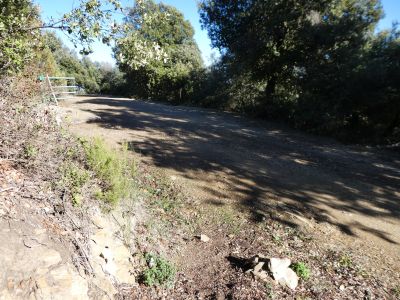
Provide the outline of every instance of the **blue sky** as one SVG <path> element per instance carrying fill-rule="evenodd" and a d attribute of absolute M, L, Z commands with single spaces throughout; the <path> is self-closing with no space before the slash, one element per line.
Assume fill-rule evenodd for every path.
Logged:
<path fill-rule="evenodd" d="M 199 20 L 199 16 L 197 8 L 197 0 L 163 0 L 164 3 L 172 5 L 179 9 L 192 24 L 195 30 L 195 38 L 202 53 L 203 59 L 209 65 L 212 52 L 218 52 L 215 50 L 211 49 L 210 42 L 206 31 L 202 30 Z M 45 21 L 52 17 L 56 19 L 72 8 L 79 0 L 34 0 L 34 2 L 40 4 L 42 15 Z M 385 18 L 379 23 L 379 30 L 390 28 L 393 22 L 397 20 L 400 22 L 400 0 L 381 0 L 382 2 L 385 13 Z M 114 63 L 110 48 L 99 42 L 94 45 L 94 53 L 90 55 L 91 60 L 102 61 Z M 134 0 L 121 0 L 123 6 L 131 6 Z M 59 35 L 70 48 L 72 46 L 64 35 Z"/>

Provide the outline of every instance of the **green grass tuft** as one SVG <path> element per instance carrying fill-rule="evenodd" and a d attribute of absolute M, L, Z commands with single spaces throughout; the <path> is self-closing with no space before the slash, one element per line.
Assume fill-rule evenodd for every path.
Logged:
<path fill-rule="evenodd" d="M 305 281 L 309 279 L 311 275 L 311 272 L 309 268 L 306 264 L 302 262 L 297 262 L 299 263 L 294 263 L 290 266 L 294 271 L 301 279 Z"/>
<path fill-rule="evenodd" d="M 392 287 L 392 292 L 395 298 L 396 299 L 400 299 L 400 285 L 395 286 L 393 289 Z"/>
<path fill-rule="evenodd" d="M 24 147 L 24 156 L 27 158 L 34 158 L 36 157 L 38 153 L 38 149 L 33 146 L 30 144 L 29 144 Z"/>
<path fill-rule="evenodd" d="M 353 266 L 353 262 L 351 256 L 348 254 L 343 254 L 340 258 L 339 263 L 341 267 L 346 268 L 351 268 Z"/>

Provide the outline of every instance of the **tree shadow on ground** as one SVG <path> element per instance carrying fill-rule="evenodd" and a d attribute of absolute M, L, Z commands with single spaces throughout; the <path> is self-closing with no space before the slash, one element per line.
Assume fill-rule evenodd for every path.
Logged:
<path fill-rule="evenodd" d="M 128 141 L 131 149 L 150 159 L 156 166 L 176 171 L 187 178 L 194 180 L 207 196 L 208 203 L 216 205 L 237 203 L 251 212 L 254 221 L 270 218 L 291 225 L 295 224 L 286 217 L 282 217 L 281 212 L 304 218 L 312 218 L 319 222 L 326 222 L 335 226 L 348 235 L 356 235 L 357 230 L 366 232 L 393 244 L 400 242 L 383 229 L 379 230 L 374 227 L 373 221 L 383 220 L 388 224 L 398 227 L 400 212 L 400 156 L 395 152 L 381 151 L 355 146 L 344 146 L 330 139 L 306 135 L 279 125 L 250 120 L 234 114 L 189 107 L 175 107 L 154 103 L 122 99 L 100 98 L 92 98 L 78 102 L 76 107 L 83 106 L 87 112 L 95 114 L 99 118 L 89 121 L 105 128 L 131 130 L 132 140 Z M 339 221 L 335 213 L 348 215 L 347 222 Z M 352 215 L 362 216 L 366 221 L 353 220 Z"/>

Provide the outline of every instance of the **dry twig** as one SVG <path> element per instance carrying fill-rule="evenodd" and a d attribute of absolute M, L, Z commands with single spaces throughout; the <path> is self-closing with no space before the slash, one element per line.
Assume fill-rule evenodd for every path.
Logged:
<path fill-rule="evenodd" d="M 9 188 L 1 189 L 0 188 L 0 193 L 5 192 L 11 190 L 15 189 L 13 188 L 15 187 L 7 187 Z"/>

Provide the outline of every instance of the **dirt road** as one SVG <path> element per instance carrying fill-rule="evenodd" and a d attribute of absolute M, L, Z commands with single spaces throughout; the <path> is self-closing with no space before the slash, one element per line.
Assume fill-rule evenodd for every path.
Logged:
<path fill-rule="evenodd" d="M 72 130 L 79 134 L 88 136 L 101 135 L 111 143 L 128 142 L 131 149 L 140 154 L 144 160 L 181 180 L 193 195 L 205 203 L 219 207 L 235 205 L 250 212 L 255 222 L 270 217 L 287 224 L 298 223 L 314 227 L 327 235 L 346 241 L 351 245 L 360 245 L 377 249 L 394 258 L 399 255 L 400 241 L 400 155 L 392 152 L 357 146 L 346 146 L 326 138 L 317 137 L 291 130 L 279 125 L 251 120 L 233 114 L 189 107 L 177 107 L 126 99 L 94 97 L 86 98 L 80 97 L 62 104 L 71 116 Z"/>

